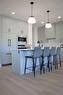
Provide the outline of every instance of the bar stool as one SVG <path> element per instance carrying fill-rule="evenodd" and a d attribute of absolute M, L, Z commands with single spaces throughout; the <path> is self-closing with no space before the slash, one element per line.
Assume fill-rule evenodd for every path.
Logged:
<path fill-rule="evenodd" d="M 46 69 L 47 71 L 47 67 L 49 70 L 49 47 L 44 47 L 43 54 L 43 72 L 44 74 Z"/>
<path fill-rule="evenodd" d="M 61 60 L 60 51 L 60 47 L 57 47 L 57 63 L 59 58 L 59 62 L 61 68 Z"/>
<path fill-rule="evenodd" d="M 41 47 L 35 47 L 33 53 L 33 55 L 31 56 L 25 56 L 25 62 L 24 75 L 26 73 L 26 69 L 27 69 L 31 70 L 28 68 L 32 68 L 33 74 L 34 72 L 34 78 L 35 76 L 35 72 L 37 59 L 39 59 L 39 61 L 40 65 L 39 63 L 40 69 L 40 75 L 42 72 L 42 52 Z M 31 58 L 32 60 L 32 67 L 27 67 L 27 59 L 28 59 Z"/>
<path fill-rule="evenodd" d="M 51 47 L 50 52 L 50 61 L 49 61 L 51 65 L 51 71 L 54 64 L 56 70 L 57 68 L 58 70 L 57 58 L 57 52 L 56 47 Z"/>

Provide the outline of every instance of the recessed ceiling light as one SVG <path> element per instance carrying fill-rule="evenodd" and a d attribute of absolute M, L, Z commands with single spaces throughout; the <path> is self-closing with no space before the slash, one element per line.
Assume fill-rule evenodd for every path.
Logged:
<path fill-rule="evenodd" d="M 62 18 L 60 17 L 62 16 L 58 16 L 58 19 Z"/>
<path fill-rule="evenodd" d="M 46 22 L 41 22 L 41 24 L 44 24 Z"/>
<path fill-rule="evenodd" d="M 10 13 L 13 15 L 15 15 L 15 12 Z"/>

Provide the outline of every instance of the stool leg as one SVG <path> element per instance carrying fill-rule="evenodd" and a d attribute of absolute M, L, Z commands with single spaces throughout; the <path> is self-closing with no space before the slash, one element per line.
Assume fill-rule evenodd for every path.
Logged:
<path fill-rule="evenodd" d="M 60 66 L 61 68 L 61 58 L 59 54 L 59 58 Z"/>
<path fill-rule="evenodd" d="M 35 66 L 34 57 L 33 59 L 33 68 L 34 78 L 35 76 Z"/>
<path fill-rule="evenodd" d="M 58 69 L 58 66 L 57 57 L 56 54 L 54 58 L 55 62 L 55 69 Z"/>
<path fill-rule="evenodd" d="M 51 62 L 51 70 L 52 72 L 53 65 Z"/>
<path fill-rule="evenodd" d="M 43 69 L 43 73 L 45 73 L 45 68 L 44 61 L 44 57 L 43 60 L 43 64 L 42 65 Z"/>
<path fill-rule="evenodd" d="M 55 71 L 56 69 L 56 61 L 55 63 Z M 54 59 L 54 61 L 55 61 L 55 60 Z"/>
<path fill-rule="evenodd" d="M 50 69 L 51 65 L 50 67 L 49 56 L 48 58 L 48 62 L 47 66 L 50 73 Z"/>
<path fill-rule="evenodd" d="M 40 64 L 40 74 L 42 74 L 42 64 Z"/>
<path fill-rule="evenodd" d="M 53 57 L 53 62 L 55 66 L 55 70 L 56 69 L 56 65 L 55 54 Z"/>
<path fill-rule="evenodd" d="M 57 58 L 57 54 L 55 60 L 56 58 L 56 69 L 58 69 L 58 65 Z"/>
<path fill-rule="evenodd" d="M 25 64 L 24 75 L 26 73 L 26 69 L 27 63 L 27 58 L 25 58 Z"/>
<path fill-rule="evenodd" d="M 45 65 L 43 68 L 43 73 L 45 73 Z"/>
<path fill-rule="evenodd" d="M 43 64 L 43 59 L 42 62 L 40 60 L 40 74 L 42 74 L 42 70 Z"/>
<path fill-rule="evenodd" d="M 36 64 L 37 58 L 34 58 L 33 61 L 33 66 L 34 78 L 35 76 L 35 72 Z"/>

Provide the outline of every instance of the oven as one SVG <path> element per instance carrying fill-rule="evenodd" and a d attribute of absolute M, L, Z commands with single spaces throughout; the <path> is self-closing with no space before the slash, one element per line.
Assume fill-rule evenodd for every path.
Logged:
<path fill-rule="evenodd" d="M 26 47 L 27 42 L 27 38 L 25 37 L 18 37 L 18 49 L 25 49 Z"/>

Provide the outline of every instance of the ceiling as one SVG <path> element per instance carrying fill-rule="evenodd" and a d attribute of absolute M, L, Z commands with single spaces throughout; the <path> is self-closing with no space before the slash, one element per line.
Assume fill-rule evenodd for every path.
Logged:
<path fill-rule="evenodd" d="M 50 12 L 49 17 L 50 22 L 54 23 L 55 22 L 59 21 L 57 17 L 60 16 L 62 17 L 60 20 L 63 20 L 63 4 L 63 0 L 0 0 L 0 15 L 2 15 L 14 18 L 24 21 L 27 21 L 28 18 L 31 14 L 31 10 L 30 1 L 34 1 L 33 10 L 33 14 L 35 17 L 37 21 L 37 24 L 40 25 L 41 25 L 41 22 L 45 22 L 46 24 L 47 20 L 47 13 L 46 12 L 49 8 Z M 15 15 L 11 15 L 12 10 L 13 12 L 14 10 L 16 14 Z"/>

